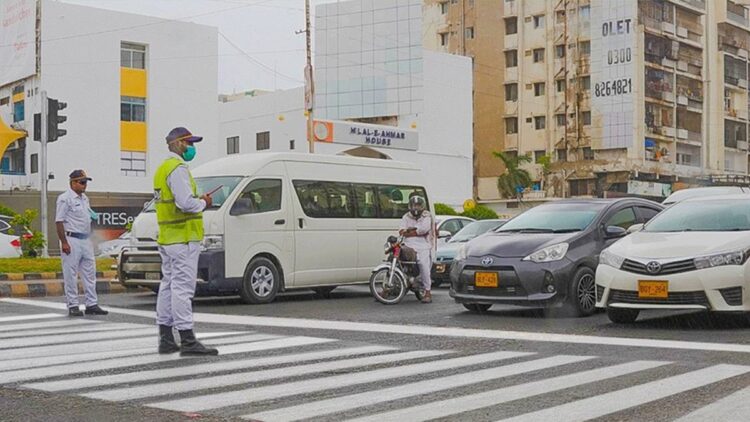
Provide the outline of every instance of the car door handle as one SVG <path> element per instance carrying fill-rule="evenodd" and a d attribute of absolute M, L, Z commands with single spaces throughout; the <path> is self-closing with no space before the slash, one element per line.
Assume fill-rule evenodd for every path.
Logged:
<path fill-rule="evenodd" d="M 281 225 L 285 224 L 285 219 L 279 219 L 274 222 L 275 225 Z"/>
<path fill-rule="evenodd" d="M 298 221 L 299 228 L 302 229 L 304 226 L 304 220 L 303 218 L 299 218 Z"/>

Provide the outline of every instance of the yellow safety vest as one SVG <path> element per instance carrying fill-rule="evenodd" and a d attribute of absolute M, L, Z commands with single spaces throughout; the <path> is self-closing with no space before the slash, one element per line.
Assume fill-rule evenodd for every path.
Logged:
<path fill-rule="evenodd" d="M 157 170 L 154 176 L 154 187 L 157 218 L 159 229 L 158 244 L 167 245 L 202 241 L 204 235 L 202 213 L 185 213 L 176 206 L 174 196 L 167 182 L 168 177 L 175 169 L 184 164 L 181 160 L 173 157 L 166 159 Z M 190 179 L 193 195 L 197 199 L 197 187 L 191 175 Z"/>

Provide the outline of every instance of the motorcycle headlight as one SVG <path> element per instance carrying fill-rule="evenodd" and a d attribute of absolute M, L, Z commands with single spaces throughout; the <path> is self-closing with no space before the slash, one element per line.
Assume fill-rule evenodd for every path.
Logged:
<path fill-rule="evenodd" d="M 562 243 L 543 248 L 523 258 L 522 261 L 531 261 L 537 263 L 541 263 L 558 261 L 564 258 L 569 248 L 569 243 Z"/>
<path fill-rule="evenodd" d="M 461 261 L 466 259 L 467 257 L 467 252 L 466 248 L 467 246 L 468 245 L 464 244 L 460 246 L 459 246 L 456 252 L 456 254 L 454 260 L 457 261 Z"/>
<path fill-rule="evenodd" d="M 608 249 L 606 249 L 601 252 L 599 259 L 599 264 L 610 266 L 619 269 L 622 265 L 625 259 L 625 258 L 620 256 L 613 253 Z"/>
<path fill-rule="evenodd" d="M 727 265 L 740 265 L 744 264 L 748 257 L 748 250 L 743 250 L 739 251 L 735 251 L 700 257 L 695 258 L 694 262 L 697 269 L 702 269 Z"/>
<path fill-rule="evenodd" d="M 223 250 L 224 246 L 223 235 L 205 235 L 201 243 L 201 247 L 202 251 L 213 250 Z"/>

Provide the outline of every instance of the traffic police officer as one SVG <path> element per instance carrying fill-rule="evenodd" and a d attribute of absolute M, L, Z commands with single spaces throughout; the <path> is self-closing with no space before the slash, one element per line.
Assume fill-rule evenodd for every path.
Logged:
<path fill-rule="evenodd" d="M 158 352 L 164 354 L 180 351 L 182 356 L 189 355 L 217 355 L 219 350 L 206 347 L 197 340 L 193 332 L 193 320 L 191 300 L 195 293 L 200 244 L 203 238 L 202 211 L 213 203 L 209 195 L 197 196 L 197 187 L 185 162 L 190 161 L 195 157 L 196 151 L 194 144 L 201 141 L 203 137 L 193 136 L 185 127 L 177 127 L 170 132 L 166 138 L 170 154 L 157 170 L 154 177 L 154 191 L 159 232 L 158 238 L 159 250 L 162 262 L 162 277 L 157 300 L 157 323 L 159 327 L 159 343 Z M 178 330 L 181 344 L 178 348 L 173 335 L 173 327 Z"/>
<path fill-rule="evenodd" d="M 85 193 L 88 181 L 92 181 L 83 170 L 74 170 L 69 176 L 70 188 L 60 195 L 56 202 L 56 231 L 61 244 L 61 254 L 65 294 L 70 316 L 84 316 L 79 308 L 77 276 L 80 272 L 85 294 L 85 314 L 90 315 L 105 315 L 109 313 L 100 308 L 98 304 L 96 289 L 96 273 L 93 246 L 89 238 L 91 231 L 91 220 L 96 218 L 96 213 L 90 208 L 89 201 Z"/>

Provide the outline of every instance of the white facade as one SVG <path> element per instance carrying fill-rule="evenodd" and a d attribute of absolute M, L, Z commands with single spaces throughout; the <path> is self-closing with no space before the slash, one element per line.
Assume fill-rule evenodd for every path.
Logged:
<path fill-rule="evenodd" d="M 51 191 L 67 188 L 67 176 L 72 169 L 83 168 L 94 180 L 88 189 L 92 191 L 147 193 L 152 191 L 152 178 L 155 170 L 168 153 L 164 137 L 175 126 L 185 126 L 196 134 L 204 136 L 204 142 L 198 144 L 197 164 L 217 157 L 221 153 L 215 141 L 218 129 L 217 77 L 218 31 L 212 27 L 73 5 L 45 0 L 42 4 L 41 37 L 41 74 L 0 88 L 0 98 L 11 97 L 13 89 L 23 84 L 25 119 L 18 125 L 33 134 L 33 114 L 41 110 L 40 92 L 45 89 L 50 97 L 66 102 L 69 107 L 60 113 L 69 119 L 59 126 L 68 130 L 66 136 L 48 146 L 48 170 L 56 177 L 48 184 Z M 145 45 L 146 97 L 146 131 L 145 171 L 139 176 L 126 176 L 121 170 L 121 46 L 123 42 Z M 25 175 L 0 175 L 0 189 L 27 188 L 40 189 L 40 173 L 32 174 L 31 155 L 39 153 L 40 145 L 29 136 L 26 141 Z M 8 123 L 13 122 L 11 104 L 0 106 L 0 116 Z"/>
<path fill-rule="evenodd" d="M 398 127 L 418 131 L 419 142 L 417 151 L 400 150 L 377 147 L 367 147 L 371 151 L 395 160 L 413 163 L 423 169 L 432 200 L 457 206 L 472 196 L 472 67 L 470 58 L 428 51 L 423 51 L 424 63 L 424 107 L 421 113 L 398 115 L 390 121 L 397 122 Z M 252 153 L 258 151 L 266 136 L 258 133 L 268 132 L 268 150 L 276 152 L 290 151 L 290 140 L 294 141 L 294 151 L 307 152 L 306 123 L 304 112 L 304 88 L 297 88 L 220 104 L 220 121 L 219 136 L 223 154 L 227 153 L 228 138 L 238 137 L 239 153 Z M 368 154 L 362 147 L 339 144 L 316 142 L 315 153 L 326 154 L 349 153 L 359 155 Z"/>

